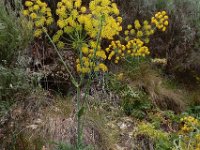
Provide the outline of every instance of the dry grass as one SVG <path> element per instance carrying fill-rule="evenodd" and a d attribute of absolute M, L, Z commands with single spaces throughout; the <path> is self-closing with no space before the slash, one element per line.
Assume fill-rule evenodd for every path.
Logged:
<path fill-rule="evenodd" d="M 29 96 L 26 100 L 19 102 L 12 110 L 9 115 L 9 121 L 4 126 L 6 129 L 4 137 L 4 143 L 1 143 L 3 147 L 2 148 L 6 147 L 8 149 L 10 148 L 9 145 L 13 145 L 13 147 L 17 149 L 23 150 L 30 149 L 28 150 L 41 149 L 43 145 L 49 150 L 56 149 L 56 143 L 61 143 L 75 145 L 76 143 L 77 123 L 76 119 L 75 102 L 73 98 L 67 97 L 62 97 L 49 95 L 49 93 L 42 90 Z M 115 140 L 105 127 L 106 122 L 105 122 L 103 117 L 105 114 L 99 111 L 103 109 L 100 109 L 95 111 L 92 109 L 87 111 L 83 120 L 84 125 L 83 132 L 83 139 L 84 145 L 89 145 L 94 146 L 95 149 L 109 149 Z M 15 140 L 11 140 L 14 135 Z M 14 126 L 11 125 L 14 124 Z"/>
<path fill-rule="evenodd" d="M 150 97 L 154 105 L 160 108 L 161 109 L 165 110 L 167 109 L 175 111 L 177 113 L 182 112 L 184 109 L 185 108 L 184 99 L 182 95 L 184 93 L 177 92 L 177 91 L 173 89 L 169 89 L 165 88 L 162 84 L 162 81 L 166 79 L 164 79 L 154 70 L 152 68 L 150 64 L 140 64 L 135 72 L 131 73 L 130 71 L 128 74 L 128 81 L 130 85 L 131 86 L 135 86 L 145 91 Z"/>
<path fill-rule="evenodd" d="M 200 90 L 198 89 L 191 91 L 188 92 L 188 90 L 185 94 L 186 100 L 188 104 L 192 105 L 196 105 L 196 106 L 200 105 Z"/>
<path fill-rule="evenodd" d="M 108 150 L 113 147 L 116 142 L 117 144 L 117 135 L 119 134 L 117 128 L 114 128 L 111 130 L 110 131 L 107 125 L 108 123 L 109 122 L 107 117 L 113 117 L 113 113 L 108 111 L 107 111 L 100 106 L 101 107 L 94 107 L 86 113 L 84 120 L 86 120 L 85 126 L 93 126 L 94 130 L 99 132 L 98 133 L 97 136 L 99 137 L 96 139 L 96 145 L 100 146 L 99 147 L 99 150 Z M 95 137 L 96 135 L 93 135 L 95 139 Z"/>

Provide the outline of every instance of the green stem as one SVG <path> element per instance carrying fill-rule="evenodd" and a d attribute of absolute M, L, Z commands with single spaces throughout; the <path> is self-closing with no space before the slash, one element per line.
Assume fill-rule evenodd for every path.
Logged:
<path fill-rule="evenodd" d="M 77 125 L 78 123 L 77 128 L 77 146 L 78 150 L 81 148 L 82 143 L 81 134 L 82 136 L 81 129 L 81 116 L 78 115 L 78 114 L 80 110 L 80 88 L 78 85 L 77 90 Z"/>
<path fill-rule="evenodd" d="M 96 53 L 98 49 L 99 44 L 101 39 L 102 30 L 103 22 L 103 16 L 101 16 L 101 18 L 100 22 L 101 20 L 100 24 L 99 31 L 97 35 L 97 39 L 96 46 L 94 50 L 94 57 L 92 58 L 94 62 L 95 60 L 96 62 Z M 91 70 L 94 70 L 94 66 L 93 65 Z"/>
<path fill-rule="evenodd" d="M 55 50 L 59 57 L 65 68 L 69 74 L 72 82 L 77 89 L 77 125 L 78 123 L 77 128 L 77 146 L 78 150 L 82 149 L 81 148 L 82 143 L 81 140 L 82 142 L 81 135 L 82 135 L 81 130 L 81 116 L 78 115 L 80 110 L 80 87 L 81 81 L 79 85 L 78 83 L 75 79 L 70 70 L 68 64 L 65 63 L 57 48 L 55 44 L 52 40 L 48 33 L 44 30 L 45 33 L 48 38 L 52 44 Z M 82 79 L 82 76 L 81 77 Z"/>
<path fill-rule="evenodd" d="M 96 53 L 98 49 L 99 44 L 101 39 L 102 28 L 103 24 L 103 17 L 102 19 L 103 15 L 101 18 L 101 21 L 98 34 L 97 35 L 96 48 L 95 46 L 94 53 L 94 57 L 92 59 L 95 63 L 96 61 Z M 89 93 L 89 88 L 91 84 L 92 80 L 92 73 L 94 72 L 90 72 L 89 77 L 89 81 L 87 83 L 86 88 L 86 92 L 84 96 L 83 101 L 85 101 L 86 100 Z M 91 70 L 94 70 L 94 66 L 92 66 Z"/>
<path fill-rule="evenodd" d="M 84 97 L 83 96 L 84 106 L 86 103 L 85 102 L 87 99 L 88 94 L 89 95 L 90 86 L 92 82 L 92 74 L 90 72 L 89 77 L 89 79 L 86 85 L 86 91 Z"/>

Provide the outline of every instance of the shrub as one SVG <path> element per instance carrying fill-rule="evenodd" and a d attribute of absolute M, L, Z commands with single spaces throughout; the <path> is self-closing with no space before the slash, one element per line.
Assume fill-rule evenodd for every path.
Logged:
<path fill-rule="evenodd" d="M 200 53 L 199 48 L 199 44 L 200 33 L 199 35 L 200 14 L 199 12 L 200 4 L 198 0 L 177 0 L 175 1 L 171 1 L 170 5 L 165 5 L 166 9 L 168 10 L 171 22 L 170 25 L 170 29 L 166 36 L 163 40 L 168 41 L 168 45 L 166 45 L 167 67 L 167 71 L 180 75 L 184 78 L 185 74 L 187 74 L 187 81 L 189 77 L 193 78 L 195 74 L 200 74 L 200 70 L 197 68 L 200 68 L 199 57 Z"/>
<path fill-rule="evenodd" d="M 125 28 L 123 39 L 120 34 L 123 30 L 122 26 L 121 26 L 123 19 L 120 15 L 118 7 L 115 2 L 108 0 L 94 0 L 90 1 L 89 6 L 82 5 L 82 0 L 62 0 L 57 3 L 57 7 L 55 11 L 50 8 L 47 3 L 40 0 L 35 1 L 33 0 L 27 0 L 25 3 L 25 9 L 23 10 L 23 14 L 32 20 L 34 28 L 34 37 L 39 40 L 44 38 L 44 34 L 53 46 L 60 59 L 67 71 L 74 86 L 77 90 L 77 119 L 78 123 L 77 132 L 77 146 L 78 150 L 82 146 L 81 131 L 81 117 L 84 111 L 84 107 L 80 105 L 80 95 L 84 77 L 88 77 L 87 88 L 89 89 L 95 71 L 95 77 L 98 77 L 98 73 L 108 72 L 108 67 L 106 62 L 113 62 L 116 64 L 128 57 L 134 58 L 135 57 L 139 59 L 150 54 L 149 48 L 145 45 L 150 41 L 149 37 L 154 34 L 156 30 L 166 31 L 168 24 L 168 16 L 166 11 L 160 11 L 153 16 L 151 20 L 141 20 L 143 21 L 136 20 Z M 80 76 L 80 80 L 73 75 L 67 63 L 65 63 L 60 53 L 61 50 L 66 50 L 68 49 L 73 50 L 76 55 L 76 69 Z M 50 26 L 54 24 L 58 29 L 51 38 L 51 30 Z M 54 12 L 57 16 L 57 18 L 52 17 Z M 104 45 L 103 41 L 107 41 L 107 45 Z M 146 109 L 142 104 L 141 109 Z M 134 59 L 130 60 L 134 62 Z"/>
<path fill-rule="evenodd" d="M 108 0 L 106 1 L 96 0 L 89 2 L 89 7 L 82 5 L 82 0 L 76 1 L 73 0 L 69 1 L 63 0 L 57 3 L 57 8 L 55 13 L 45 2 L 37 1 L 26 1 L 25 4 L 26 8 L 23 10 L 23 14 L 29 17 L 33 22 L 35 31 L 34 34 L 35 38 L 41 39 L 44 32 L 45 33 L 51 34 L 50 25 L 55 24 L 57 25 L 57 30 L 52 39 L 52 43 L 54 43 L 57 48 L 61 50 L 72 49 L 77 53 L 77 59 L 76 63 L 77 72 L 85 74 L 90 73 L 92 69 L 96 72 L 100 71 L 105 72 L 108 70 L 104 60 L 112 61 L 113 60 L 116 64 L 126 57 L 143 57 L 151 53 L 146 45 L 150 41 L 149 37 L 154 34 L 156 30 L 166 31 L 168 24 L 168 17 L 166 11 L 161 11 L 156 14 L 152 18 L 153 21 L 144 20 L 142 21 L 136 20 L 127 26 L 125 29 L 124 35 L 125 39 L 120 37 L 119 35 L 123 29 L 121 26 L 123 19 L 120 15 L 117 4 Z M 103 40 L 107 40 L 107 45 L 103 45 Z M 57 19 L 53 17 L 54 13 L 57 15 Z"/>
<path fill-rule="evenodd" d="M 125 26 L 131 22 L 133 18 L 138 18 L 142 19 L 150 16 L 157 11 L 162 10 L 166 10 L 169 15 L 170 20 L 169 27 L 166 33 L 161 35 L 159 32 L 156 33 L 148 47 L 151 49 L 151 55 L 154 57 L 167 58 L 167 72 L 176 74 L 177 75 L 181 75 L 182 78 L 187 77 L 187 81 L 190 76 L 193 80 L 194 75 L 199 77 L 200 71 L 200 65 L 199 61 L 200 55 L 199 48 L 200 32 L 199 28 L 200 24 L 200 14 L 199 10 L 200 6 L 200 2 L 197 0 L 167 0 L 169 1 L 161 0 L 153 0 L 149 1 L 147 0 L 143 0 L 137 1 L 139 0 L 127 1 L 125 4 L 123 0 L 118 0 L 119 7 L 123 17 L 125 19 L 124 26 Z"/>
<path fill-rule="evenodd" d="M 22 16 L 18 12 L 20 8 L 20 3 L 15 3 L 18 4 L 14 10 L 13 10 L 11 6 L 7 5 L 4 5 L 3 2 L 0 2 L 0 116 L 2 116 L 16 100 L 16 96 L 18 100 L 19 99 L 23 97 L 20 96 L 24 96 L 29 91 L 30 87 L 28 79 L 28 77 L 25 72 L 25 70 L 21 65 L 25 66 L 26 65 L 23 58 L 22 57 L 18 57 L 23 51 L 25 49 L 32 38 L 32 26 L 30 22 L 29 22 Z"/>
<path fill-rule="evenodd" d="M 10 69 L 6 68 L 1 65 L 0 66 L 0 117 L 16 100 L 16 95 L 18 98 L 19 99 L 26 94 L 28 93 L 31 88 L 28 77 L 23 69 L 15 68 L 17 69 Z"/>
<path fill-rule="evenodd" d="M 22 16 L 16 11 L 12 10 L 13 9 L 9 6 L 5 6 L 2 1 L 1 3 L 0 1 L 0 64 L 4 64 L 6 62 L 8 65 L 15 62 L 13 61 L 16 60 L 17 57 L 20 52 L 23 52 L 24 49 L 30 41 L 32 37 L 32 26 L 30 22 L 29 22 Z"/>
<path fill-rule="evenodd" d="M 6 68 L 0 65 L 0 96 L 0 100 L 1 100 L 5 101 L 13 98 L 14 93 L 18 92 L 19 91 L 28 91 L 26 90 L 30 89 L 29 80 L 27 75 L 24 70 L 25 69 L 18 69 L 20 68 L 12 69 L 14 68 L 10 69 Z"/>
<path fill-rule="evenodd" d="M 154 146 L 155 150 L 170 150 L 172 147 L 172 143 L 170 141 L 170 134 L 162 130 L 158 129 L 156 129 L 154 125 L 150 123 L 145 122 L 141 122 L 138 126 L 138 131 L 137 135 L 141 135 L 146 136 L 154 143 Z"/>
<path fill-rule="evenodd" d="M 121 95 L 123 99 L 122 106 L 124 111 L 126 115 L 130 115 L 137 118 L 141 119 L 145 117 L 148 110 L 150 110 L 152 107 L 151 101 L 149 100 L 147 95 L 144 92 L 132 89 L 131 87 L 126 87 L 121 93 Z"/>
<path fill-rule="evenodd" d="M 187 116 L 181 118 L 180 120 L 182 124 L 181 127 L 180 131 L 176 134 L 179 136 L 175 139 L 174 140 L 174 145 L 175 149 L 193 149 L 197 150 L 200 149 L 200 143 L 199 145 L 200 139 L 200 124 L 199 120 L 191 116 Z"/>

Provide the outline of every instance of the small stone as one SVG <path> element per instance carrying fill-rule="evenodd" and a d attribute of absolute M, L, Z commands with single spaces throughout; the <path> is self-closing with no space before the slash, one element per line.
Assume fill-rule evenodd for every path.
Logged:
<path fill-rule="evenodd" d="M 115 144 L 115 150 L 125 150 L 125 148 L 120 146 L 117 144 Z"/>
<path fill-rule="evenodd" d="M 32 124 L 34 125 L 27 126 L 27 128 L 30 128 L 34 130 L 37 129 L 38 125 Z"/>
<path fill-rule="evenodd" d="M 106 125 L 108 126 L 113 129 L 113 128 L 117 127 L 112 123 L 111 122 Z"/>
<path fill-rule="evenodd" d="M 35 120 L 34 123 L 38 124 L 42 123 L 42 120 L 38 118 L 38 119 Z"/>
<path fill-rule="evenodd" d="M 123 130 L 127 129 L 127 125 L 124 123 L 123 123 L 120 125 L 120 129 Z"/>
<path fill-rule="evenodd" d="M 133 132 L 130 132 L 128 133 L 129 137 L 133 137 Z"/>

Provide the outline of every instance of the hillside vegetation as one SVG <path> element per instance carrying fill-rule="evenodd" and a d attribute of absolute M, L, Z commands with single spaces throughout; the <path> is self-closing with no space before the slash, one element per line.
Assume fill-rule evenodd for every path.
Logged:
<path fill-rule="evenodd" d="M 93 0 L 89 1 L 75 0 L 6 0 L 0 2 L 0 150 L 137 150 L 200 150 L 200 13 L 200 0 L 125 0 Z"/>

